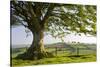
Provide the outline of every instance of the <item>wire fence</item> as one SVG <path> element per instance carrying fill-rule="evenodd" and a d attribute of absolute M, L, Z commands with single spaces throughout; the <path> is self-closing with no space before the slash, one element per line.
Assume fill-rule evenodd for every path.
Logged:
<path fill-rule="evenodd" d="M 78 48 L 80 47 L 72 48 L 74 47 L 71 48 L 67 47 L 69 48 L 65 47 L 48 47 L 47 50 L 49 52 L 51 52 L 55 54 L 56 55 L 63 54 L 76 55 L 83 55 L 92 54 L 96 54 L 96 48 L 91 49 L 93 48 Z"/>

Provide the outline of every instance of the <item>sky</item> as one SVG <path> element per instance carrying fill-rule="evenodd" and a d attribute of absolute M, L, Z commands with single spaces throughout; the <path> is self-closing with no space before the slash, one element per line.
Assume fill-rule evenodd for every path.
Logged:
<path fill-rule="evenodd" d="M 12 45 L 16 45 L 25 44 L 31 44 L 32 42 L 32 37 L 33 37 L 30 31 L 28 38 L 27 36 L 26 38 L 27 33 L 25 32 L 25 28 L 22 26 L 18 26 L 20 27 L 12 28 L 11 33 L 11 41 Z M 69 34 L 70 35 L 66 35 L 63 39 L 64 39 L 64 42 L 67 42 L 65 43 L 75 41 L 76 42 L 89 43 L 96 43 L 96 37 L 88 37 L 84 35 L 80 36 L 79 35 Z M 44 38 L 44 44 L 50 44 L 54 43 L 61 42 L 61 39 L 57 38 L 56 39 L 50 35 L 45 35 Z"/>

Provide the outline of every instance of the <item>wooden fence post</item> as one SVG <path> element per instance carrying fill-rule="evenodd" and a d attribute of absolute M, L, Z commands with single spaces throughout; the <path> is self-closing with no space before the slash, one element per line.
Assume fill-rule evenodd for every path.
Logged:
<path fill-rule="evenodd" d="M 55 47 L 55 53 L 57 57 L 57 47 Z"/>
<path fill-rule="evenodd" d="M 79 48 L 77 48 L 76 51 L 77 51 L 77 55 L 79 55 Z"/>

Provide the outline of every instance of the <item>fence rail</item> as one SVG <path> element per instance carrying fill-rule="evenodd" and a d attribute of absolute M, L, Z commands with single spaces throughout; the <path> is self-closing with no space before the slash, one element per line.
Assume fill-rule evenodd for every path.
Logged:
<path fill-rule="evenodd" d="M 84 48 L 71 48 L 59 47 L 61 48 L 57 47 L 48 47 L 48 49 L 47 47 L 48 51 L 54 53 L 56 55 L 58 55 L 64 53 L 68 53 L 72 55 L 83 55 L 92 54 L 96 53 L 96 49 L 92 49 Z"/>

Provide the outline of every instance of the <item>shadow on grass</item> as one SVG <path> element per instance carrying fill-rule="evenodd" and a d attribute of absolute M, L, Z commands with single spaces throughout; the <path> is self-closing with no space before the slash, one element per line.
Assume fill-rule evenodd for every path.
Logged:
<path fill-rule="evenodd" d="M 82 58 L 81 59 L 91 58 L 91 57 L 84 55 L 71 55 L 69 56 L 62 56 L 64 57 L 68 57 L 72 59 Z"/>

